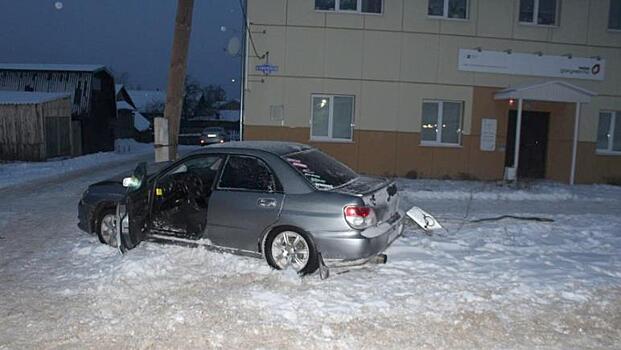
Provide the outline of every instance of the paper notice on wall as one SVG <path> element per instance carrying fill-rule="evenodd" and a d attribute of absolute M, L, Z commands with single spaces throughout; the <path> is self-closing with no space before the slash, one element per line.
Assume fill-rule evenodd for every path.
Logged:
<path fill-rule="evenodd" d="M 481 151 L 495 151 L 496 147 L 497 119 L 486 118 L 481 119 L 481 124 L 480 147 Z"/>

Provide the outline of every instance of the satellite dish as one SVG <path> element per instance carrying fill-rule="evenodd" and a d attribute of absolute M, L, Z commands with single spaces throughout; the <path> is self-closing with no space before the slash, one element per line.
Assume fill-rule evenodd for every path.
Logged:
<path fill-rule="evenodd" d="M 241 41 L 238 37 L 234 36 L 229 39 L 226 50 L 227 54 L 231 56 L 236 56 L 239 54 L 241 47 Z"/>

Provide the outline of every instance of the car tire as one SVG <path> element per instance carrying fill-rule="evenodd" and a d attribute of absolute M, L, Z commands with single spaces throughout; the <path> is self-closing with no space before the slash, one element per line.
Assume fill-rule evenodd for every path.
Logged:
<path fill-rule="evenodd" d="M 110 208 L 102 210 L 97 221 L 96 232 L 100 242 L 114 247 L 118 247 L 118 243 L 116 241 L 117 237 L 111 235 L 114 233 L 109 231 L 111 229 L 116 229 L 116 211 Z M 111 227 L 112 224 L 115 227 Z"/>
<path fill-rule="evenodd" d="M 264 255 L 269 265 L 275 269 L 280 270 L 290 267 L 294 269 L 301 275 L 307 275 L 316 271 L 319 266 L 319 261 L 316 247 L 309 235 L 300 230 L 287 227 L 276 229 L 269 233 L 265 239 L 263 249 Z M 284 241 L 291 243 L 288 247 L 294 249 L 293 256 L 290 251 L 284 252 L 289 257 L 289 264 L 283 263 L 282 253 L 285 251 L 282 249 Z M 299 261 L 298 257 L 302 256 L 305 248 L 307 252 L 307 256 L 304 266 L 295 266 L 297 261 Z M 296 240 L 298 241 L 295 246 L 293 245 Z M 286 237 L 283 242 L 283 236 Z M 298 236 L 300 240 L 297 240 Z"/>

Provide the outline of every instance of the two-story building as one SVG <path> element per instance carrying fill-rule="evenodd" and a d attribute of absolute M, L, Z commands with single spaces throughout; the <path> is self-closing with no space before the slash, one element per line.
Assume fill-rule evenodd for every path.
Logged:
<path fill-rule="evenodd" d="M 244 92 L 243 139 L 271 139 L 296 141 L 316 145 L 362 173 L 386 175 L 491 179 L 517 178 L 543 178 L 566 182 L 601 182 L 621 180 L 621 0 L 248 0 L 249 39 L 247 43 L 246 87 Z"/>

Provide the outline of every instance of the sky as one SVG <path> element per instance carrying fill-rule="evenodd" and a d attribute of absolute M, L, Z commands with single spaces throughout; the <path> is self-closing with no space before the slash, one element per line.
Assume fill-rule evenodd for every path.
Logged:
<path fill-rule="evenodd" d="M 104 64 L 117 75 L 126 72 L 128 77 L 128 85 L 145 89 L 157 89 L 166 90 L 166 86 L 176 11 L 177 0 L 0 0 L 0 63 L 47 63 Z M 203 84 L 218 84 L 225 88 L 228 98 L 238 98 L 240 93 L 241 57 L 229 55 L 224 49 L 232 37 L 241 37 L 243 18 L 238 0 L 195 0 L 188 66 L 188 74 Z"/>

